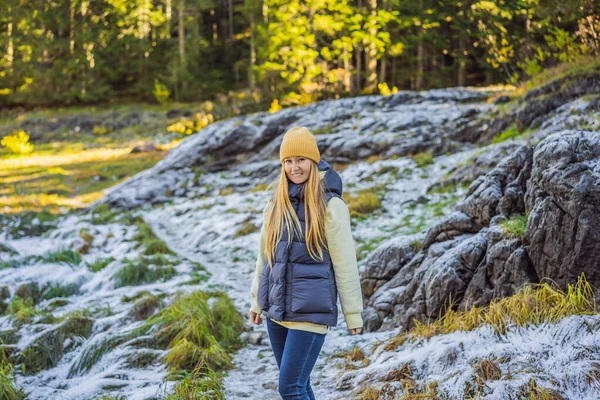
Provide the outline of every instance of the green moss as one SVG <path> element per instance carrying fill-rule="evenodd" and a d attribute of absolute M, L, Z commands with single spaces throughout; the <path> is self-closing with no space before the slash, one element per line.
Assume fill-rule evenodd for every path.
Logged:
<path fill-rule="evenodd" d="M 433 156 L 431 152 L 421 152 L 413 155 L 409 155 L 409 159 L 410 157 L 416 163 L 418 167 L 422 168 L 428 165 L 433 164 Z"/>
<path fill-rule="evenodd" d="M 528 217 L 527 215 L 515 215 L 504 221 L 500 225 L 503 232 L 506 238 L 515 238 L 524 239 L 525 235 L 526 228 Z"/>
<path fill-rule="evenodd" d="M 343 199 L 347 204 L 351 217 L 355 218 L 359 220 L 367 218 L 367 216 L 375 211 L 380 209 L 383 207 L 380 199 L 377 194 L 369 190 L 360 191 L 354 196 L 347 193 L 343 193 Z"/>
<path fill-rule="evenodd" d="M 356 250 L 357 256 L 357 260 L 359 261 L 363 259 L 367 256 L 379 246 L 381 242 L 388 238 L 386 237 L 377 237 L 379 238 L 370 239 L 359 243 Z"/>
<path fill-rule="evenodd" d="M 249 221 L 244 221 L 241 226 L 236 232 L 234 235 L 234 238 L 247 235 L 257 231 L 260 230 L 260 227 L 256 225 Z"/>
<path fill-rule="evenodd" d="M 492 140 L 492 143 L 500 143 L 510 139 L 519 139 L 527 136 L 531 134 L 531 130 L 527 129 L 528 130 L 520 130 L 514 125 L 502 132 L 495 135 Z"/>

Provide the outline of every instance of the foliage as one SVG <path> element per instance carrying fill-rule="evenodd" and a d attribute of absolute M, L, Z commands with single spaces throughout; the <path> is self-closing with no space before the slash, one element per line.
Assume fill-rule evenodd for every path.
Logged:
<path fill-rule="evenodd" d="M 79 8 L 68 2 L 53 2 L 40 7 L 36 2 L 9 0 L 0 20 L 3 31 L 0 40 L 0 105 L 74 104 L 137 100 L 162 104 L 173 98 L 176 102 L 215 99 L 224 96 L 243 101 L 239 109 L 272 110 L 322 99 L 361 94 L 388 93 L 393 87 L 419 90 L 438 87 L 522 80 L 561 62 L 572 62 L 581 56 L 597 56 L 600 50 L 600 6 L 597 1 L 583 0 L 562 3 L 519 0 L 499 2 L 472 0 L 467 2 L 415 1 L 358 2 L 349 0 L 263 0 L 236 2 L 128 2 L 124 0 L 86 3 Z M 241 96 L 247 88 L 252 96 Z"/>
<path fill-rule="evenodd" d="M 27 154 L 32 152 L 34 148 L 33 144 L 28 141 L 30 137 L 24 130 L 20 130 L 15 132 L 11 135 L 4 136 L 0 142 L 1 145 L 6 148 L 11 152 L 17 154 Z"/>
<path fill-rule="evenodd" d="M 170 94 L 170 93 L 167 87 L 156 79 L 155 78 L 154 85 L 154 89 L 153 93 L 154 97 L 159 104 L 164 104 L 168 101 Z"/>

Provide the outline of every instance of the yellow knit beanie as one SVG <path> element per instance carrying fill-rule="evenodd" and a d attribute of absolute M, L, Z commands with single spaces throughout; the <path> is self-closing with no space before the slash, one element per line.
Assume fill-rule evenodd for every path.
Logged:
<path fill-rule="evenodd" d="M 296 156 L 300 157 L 301 156 L 311 159 L 318 164 L 320 161 L 320 154 L 315 136 L 311 134 L 309 130 L 305 127 L 292 127 L 284 134 L 280 148 L 280 160 L 282 163 L 285 158 Z"/>

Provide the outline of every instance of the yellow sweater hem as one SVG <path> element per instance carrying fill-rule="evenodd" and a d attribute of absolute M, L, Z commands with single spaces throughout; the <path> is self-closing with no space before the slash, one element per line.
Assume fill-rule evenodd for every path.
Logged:
<path fill-rule="evenodd" d="M 328 328 L 326 325 L 316 324 L 308 322 L 281 321 L 270 318 L 270 320 L 279 324 L 289 329 L 295 329 L 300 330 L 307 331 L 320 334 L 325 334 L 328 332 Z"/>

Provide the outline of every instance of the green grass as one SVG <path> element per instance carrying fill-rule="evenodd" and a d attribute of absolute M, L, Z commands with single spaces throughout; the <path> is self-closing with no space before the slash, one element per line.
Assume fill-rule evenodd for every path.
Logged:
<path fill-rule="evenodd" d="M 29 322 L 34 318 L 42 314 L 41 312 L 37 310 L 31 297 L 24 299 L 16 295 L 9 304 L 4 312 L 4 315 L 8 315 L 10 319 L 16 327 L 20 327 L 25 324 Z"/>
<path fill-rule="evenodd" d="M 156 353 L 148 351 L 137 351 L 129 355 L 126 359 L 125 365 L 127 369 L 144 369 L 151 365 L 156 364 L 159 358 Z"/>
<path fill-rule="evenodd" d="M 165 262 L 164 256 L 160 254 L 156 254 L 150 257 L 139 255 L 135 260 L 123 259 L 124 266 L 113 276 L 116 282 L 116 287 L 131 286 L 135 286 L 155 282 L 160 280 L 167 281 L 177 274 L 173 264 Z"/>
<path fill-rule="evenodd" d="M 107 257 L 109 258 L 105 258 L 99 259 L 91 263 L 87 263 L 87 267 L 94 273 L 98 272 L 102 270 L 109 264 L 115 260 L 113 257 Z"/>
<path fill-rule="evenodd" d="M 56 221 L 60 216 L 60 214 L 52 213 L 47 210 L 43 210 L 39 212 L 33 211 L 25 211 L 20 213 L 12 214 L 4 213 L 0 214 L 0 228 L 7 233 L 10 238 L 17 239 L 24 237 L 40 236 L 56 228 Z"/>
<path fill-rule="evenodd" d="M 81 256 L 78 252 L 68 249 L 58 251 L 45 254 L 37 259 L 42 262 L 55 263 L 64 263 L 74 267 L 79 265 L 81 262 Z"/>
<path fill-rule="evenodd" d="M 186 296 L 178 295 L 171 305 L 163 309 L 159 313 L 148 318 L 142 326 L 134 331 L 134 335 L 143 335 L 153 331 L 156 344 L 159 348 L 170 349 L 164 360 L 171 371 L 183 370 L 206 373 L 212 370 L 223 370 L 232 367 L 229 352 L 239 349 L 242 345 L 240 338 L 243 326 L 243 318 L 227 295 L 222 291 L 212 292 L 196 291 Z M 201 371 L 196 369 L 201 366 Z"/>
<path fill-rule="evenodd" d="M 81 354 L 75 363 L 72 364 L 69 370 L 67 378 L 70 378 L 83 375 L 89 371 L 107 352 L 111 351 L 129 339 L 129 336 L 115 336 L 110 338 L 106 339 L 87 347 Z"/>
<path fill-rule="evenodd" d="M 198 366 L 192 373 L 182 372 L 183 379 L 177 383 L 172 393 L 167 396 L 166 400 L 186 400 L 190 399 L 201 400 L 225 400 L 223 381 L 224 373 L 221 371 L 216 371 L 212 369 L 205 363 Z"/>
<path fill-rule="evenodd" d="M 21 372 L 25 375 L 29 375 L 36 374 L 43 370 L 51 368 L 57 365 L 64 353 L 81 341 L 81 338 L 87 338 L 92 333 L 93 321 L 89 312 L 83 311 L 78 311 L 66 315 L 64 321 L 54 329 L 43 334 L 33 341 L 21 354 L 19 358 L 21 363 Z M 69 347 L 64 346 L 69 343 Z"/>
<path fill-rule="evenodd" d="M 244 221 L 234 235 L 234 239 L 235 238 L 248 235 L 257 231 L 260 230 L 260 227 L 249 221 Z"/>
<path fill-rule="evenodd" d="M 518 238 L 522 240 L 525 236 L 526 228 L 528 217 L 527 215 L 515 215 L 502 222 L 500 225 L 503 233 L 505 237 L 510 239 L 514 238 Z"/>
<path fill-rule="evenodd" d="M 79 285 L 76 284 L 62 285 L 58 283 L 50 283 L 44 290 L 42 296 L 46 300 L 59 297 L 69 297 L 73 295 L 78 294 L 79 290 Z"/>
<path fill-rule="evenodd" d="M 17 385 L 15 381 L 13 364 L 11 358 L 6 350 L 0 346 L 0 400 L 24 400 L 26 396 L 22 389 Z"/>
<path fill-rule="evenodd" d="M 151 315 L 158 309 L 162 306 L 161 296 L 148 294 L 135 301 L 132 308 L 130 312 L 134 319 L 139 321 L 147 319 Z"/>
<path fill-rule="evenodd" d="M 355 220 L 361 220 L 365 219 L 372 213 L 383 208 L 378 190 L 372 188 L 363 190 L 357 192 L 355 196 L 345 192 L 342 196 L 348 207 L 351 217 Z"/>
<path fill-rule="evenodd" d="M 512 139 L 520 139 L 525 137 L 530 136 L 533 131 L 529 129 L 520 130 L 514 125 L 513 125 L 504 131 L 497 134 L 492 138 L 492 143 L 494 144 L 503 142 Z"/>
<path fill-rule="evenodd" d="M 159 239 L 154 233 L 150 225 L 146 223 L 140 218 L 136 222 L 137 228 L 138 230 L 136 234 L 132 239 L 133 241 L 137 241 L 138 243 L 137 247 L 143 246 L 145 247 L 142 254 L 147 255 L 164 254 L 168 254 L 172 255 L 175 254 L 168 247 L 165 242 Z"/>
<path fill-rule="evenodd" d="M 433 164 L 433 157 L 432 153 L 428 152 L 421 152 L 416 154 L 407 156 L 410 158 L 416 163 L 418 167 L 423 168 L 427 166 L 428 165 Z"/>

